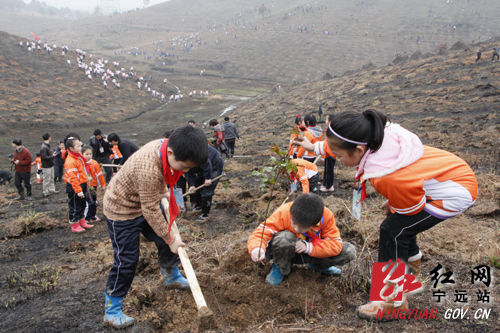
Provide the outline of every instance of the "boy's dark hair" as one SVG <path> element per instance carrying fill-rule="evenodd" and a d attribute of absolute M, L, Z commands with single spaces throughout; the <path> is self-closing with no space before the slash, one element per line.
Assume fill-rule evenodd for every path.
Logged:
<path fill-rule="evenodd" d="M 324 204 L 321 198 L 317 195 L 313 193 L 305 193 L 297 197 L 291 206 L 290 210 L 293 221 L 300 226 L 305 228 L 309 228 L 318 223 L 321 219 L 323 215 L 324 208 Z"/>
<path fill-rule="evenodd" d="M 65 143 L 67 139 L 72 137 L 77 139 L 81 141 L 81 137 L 75 132 L 71 132 L 67 134 L 64 140 Z"/>
<path fill-rule="evenodd" d="M 65 148 L 68 149 L 71 147 L 72 148 L 73 148 L 76 141 L 79 141 L 79 138 L 75 137 L 68 137 L 66 140 L 65 144 Z"/>
<path fill-rule="evenodd" d="M 22 144 L 22 140 L 17 138 L 13 138 L 12 143 L 18 146 L 21 146 Z"/>
<path fill-rule="evenodd" d="M 201 129 L 187 125 L 174 130 L 169 137 L 168 146 L 173 150 L 176 160 L 185 162 L 186 161 L 191 161 L 197 166 L 204 164 L 208 158 L 208 148 L 207 139 L 204 133 Z"/>
<path fill-rule="evenodd" d="M 192 119 L 191 118 L 188 122 L 188 124 L 191 123 L 196 124 L 196 121 Z"/>
<path fill-rule="evenodd" d="M 95 135 L 93 136 L 102 135 L 102 131 L 99 129 L 95 129 L 93 133 Z"/>
<path fill-rule="evenodd" d="M 58 140 L 58 144 L 62 144 L 60 143 L 64 144 L 64 140 L 60 140 L 59 142 Z"/>
<path fill-rule="evenodd" d="M 224 121 L 229 121 L 230 119 L 227 115 L 225 118 L 224 116 Z"/>
<path fill-rule="evenodd" d="M 171 130 L 167 130 L 163 135 L 164 138 L 169 138 L 173 131 Z"/>
<path fill-rule="evenodd" d="M 214 126 L 218 125 L 218 123 L 217 119 L 211 119 L 209 122 L 209 126 Z"/>
<path fill-rule="evenodd" d="M 49 139 L 50 138 L 50 134 L 48 133 L 44 133 L 46 134 L 43 134 L 42 138 L 44 141 Z"/>
<path fill-rule="evenodd" d="M 40 157 L 41 155 L 41 153 L 37 153 L 36 156 L 36 157 Z"/>
<path fill-rule="evenodd" d="M 305 125 L 308 127 L 315 126 L 317 125 L 317 121 L 315 116 L 312 114 L 307 114 L 304 118 Z"/>
<path fill-rule="evenodd" d="M 295 119 L 295 124 L 298 125 L 302 122 L 302 117 L 301 115 L 297 115 Z"/>
<path fill-rule="evenodd" d="M 82 154 L 87 150 L 91 150 L 92 154 L 94 153 L 93 148 L 89 145 L 86 144 L 82 146 L 81 150 Z"/>
<path fill-rule="evenodd" d="M 115 133 L 110 133 L 107 138 L 108 142 L 115 141 L 119 142 L 120 141 L 120 137 Z"/>
<path fill-rule="evenodd" d="M 331 117 L 330 124 L 331 129 L 327 129 L 327 138 L 336 138 L 340 143 L 341 148 L 351 151 L 355 149 L 357 144 L 352 143 L 342 140 L 335 135 L 331 130 L 332 129 L 339 135 L 350 140 L 367 143 L 367 148 L 371 149 L 373 153 L 378 150 L 382 144 L 384 136 L 384 130 L 388 119 L 382 112 L 370 109 L 361 113 L 353 111 L 347 111 L 335 114 Z"/>

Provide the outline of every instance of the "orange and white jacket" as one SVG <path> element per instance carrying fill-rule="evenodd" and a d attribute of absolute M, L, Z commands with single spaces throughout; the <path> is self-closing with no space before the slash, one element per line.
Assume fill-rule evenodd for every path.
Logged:
<path fill-rule="evenodd" d="M 306 131 L 304 133 L 304 137 L 308 139 L 313 144 L 323 139 L 323 133 L 320 127 L 318 126 L 314 126 L 316 127 L 308 127 Z M 317 153 L 316 155 L 314 151 L 306 151 L 306 149 L 301 146 L 299 146 L 297 150 L 297 158 L 301 158 L 305 155 L 307 157 L 312 158 L 316 157 Z"/>
<path fill-rule="evenodd" d="M 297 153 L 297 146 L 292 143 L 294 139 L 300 136 L 299 134 L 291 134 L 289 143 L 288 152 L 288 156 L 291 158 L 293 158 L 294 154 Z"/>
<path fill-rule="evenodd" d="M 308 237 L 302 234 L 298 234 L 291 226 L 291 217 L 290 208 L 293 203 L 287 203 L 278 208 L 266 221 L 266 228 L 262 222 L 250 236 L 247 242 L 247 248 L 250 255 L 254 249 L 259 249 L 259 245 L 265 251 L 269 242 L 276 233 L 287 230 L 295 234 L 298 239 L 302 239 L 306 241 L 306 251 L 305 253 L 312 257 L 322 258 L 326 258 L 338 255 L 342 249 L 342 240 L 333 214 L 329 209 L 325 207 L 323 213 L 322 222 L 320 221 L 307 232 Z M 307 240 L 317 235 L 319 239 L 315 244 Z M 261 233 L 264 228 L 264 234 Z"/>
<path fill-rule="evenodd" d="M 72 155 L 73 154 L 68 153 L 64 165 L 65 173 L 64 178 L 65 184 L 70 183 L 75 193 L 81 193 L 82 191 L 81 184 L 87 183 L 88 179 L 87 174 L 85 170 L 84 162 L 77 158 Z"/>
<path fill-rule="evenodd" d="M 317 155 L 321 155 L 323 158 L 332 157 L 336 160 L 336 156 L 333 152 L 329 147 L 327 143 L 326 139 L 324 140 L 315 142 L 314 145 L 314 153 Z"/>
<path fill-rule="evenodd" d="M 88 163 L 90 164 L 91 174 L 89 178 L 90 180 L 89 182 L 90 186 L 96 187 L 98 186 L 102 188 L 106 187 L 106 183 L 100 166 L 98 162 L 92 159 Z"/>
<path fill-rule="evenodd" d="M 307 161 L 303 159 L 293 159 L 291 163 L 297 166 L 297 171 L 295 175 L 293 174 L 291 175 L 293 180 L 299 180 L 302 185 L 302 193 L 309 193 L 310 190 L 309 185 L 309 179 L 318 174 L 318 167 L 314 163 Z"/>
<path fill-rule="evenodd" d="M 417 136 L 396 124 L 389 123 L 385 128 L 383 144 L 376 153 L 367 152 L 360 162 L 357 176 L 362 182 L 369 179 L 374 188 L 388 200 L 391 211 L 399 214 L 414 215 L 423 210 L 436 217 L 443 219 L 449 218 L 457 215 L 469 208 L 476 200 L 478 193 L 477 180 L 470 166 L 460 158 L 452 153 L 428 146 L 423 146 Z"/>

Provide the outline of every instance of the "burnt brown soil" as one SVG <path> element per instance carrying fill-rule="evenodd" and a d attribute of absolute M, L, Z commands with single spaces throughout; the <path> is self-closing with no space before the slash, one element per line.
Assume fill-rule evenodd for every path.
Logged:
<path fill-rule="evenodd" d="M 256 98 L 238 106 L 231 116 L 237 120 L 242 137 L 237 143 L 237 155 L 251 155 L 226 161 L 226 180 L 221 182 L 214 198 L 214 207 L 206 223 L 195 222 L 196 215 L 189 212 L 182 216 L 178 224 L 205 297 L 217 320 L 213 331 L 282 332 L 312 331 L 317 332 L 355 331 L 490 332 L 498 329 L 500 291 L 498 281 L 499 270 L 490 262 L 499 258 L 499 159 L 498 150 L 500 86 L 497 63 L 483 62 L 475 65 L 470 51 L 456 50 L 445 56 L 436 56 L 392 66 L 357 72 L 348 76 L 310 84 Z M 265 216 L 267 204 L 264 193 L 259 191 L 259 180 L 250 173 L 268 163 L 272 144 L 286 147 L 295 114 L 316 111 L 318 102 L 322 103 L 324 113 L 331 113 L 349 109 L 362 110 L 371 106 L 385 112 L 393 119 L 418 134 L 426 144 L 452 151 L 468 161 L 478 177 L 480 194 L 475 206 L 460 216 L 444 222 L 418 237 L 423 254 L 423 277 L 439 263 L 454 273 L 456 285 L 444 287 L 448 294 L 446 302 L 436 304 L 428 281 L 422 293 L 409 298 L 412 308 L 438 308 L 438 320 L 405 320 L 380 324 L 367 322 L 356 317 L 355 308 L 368 300 L 371 264 L 377 257 L 378 227 L 384 216 L 378 208 L 383 200 L 370 187 L 361 222 L 354 221 L 349 212 L 354 170 L 336 166 L 335 193 L 323 197 L 326 204 L 334 213 L 343 238 L 357 246 L 358 253 L 355 261 L 343 267 L 340 277 L 326 277 L 298 265 L 279 287 L 267 285 L 264 280 L 269 267 L 252 263 L 246 250 L 247 236 Z M 43 200 L 40 185 L 34 185 L 34 200 L 30 202 L 14 202 L 14 186 L 4 185 L 0 195 L 1 236 L 0 249 L 0 316 L 0 330 L 21 332 L 40 331 L 68 332 L 111 331 L 102 327 L 104 287 L 113 256 L 105 222 L 96 223 L 96 227 L 82 234 L 72 234 L 69 229 L 64 192 Z M 125 332 L 198 332 L 197 311 L 189 291 L 168 290 L 164 287 L 158 268 L 156 251 L 151 243 L 143 241 L 137 273 L 131 290 L 125 299 L 124 312 L 138 319 L 138 324 Z M 159 136 L 164 122 L 171 128 L 184 123 L 185 118 L 165 112 L 155 111 L 121 124 L 129 133 L 142 128 L 138 142 L 142 143 Z M 479 308 L 492 309 L 488 320 L 444 320 L 445 309 L 462 307 L 453 301 L 454 289 L 469 291 L 469 312 Z M 489 289 L 492 301 L 488 304 L 478 303 L 475 297 L 477 287 L 470 284 L 470 268 L 480 264 L 489 264 L 495 279 Z M 279 189 L 271 203 L 271 211 L 286 197 L 286 191 Z M 214 104 L 213 109 L 199 114 L 215 116 L 223 104 Z M 70 128 L 88 135 L 90 126 Z"/>

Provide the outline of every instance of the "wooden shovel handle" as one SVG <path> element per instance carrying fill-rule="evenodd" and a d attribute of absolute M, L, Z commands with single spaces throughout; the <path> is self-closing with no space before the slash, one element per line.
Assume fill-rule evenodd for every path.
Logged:
<path fill-rule="evenodd" d="M 200 189 L 208 185 L 204 184 L 203 184 L 195 188 L 193 193 L 190 193 L 189 191 L 182 196 L 185 197 L 189 195 L 193 194 Z M 225 173 L 222 173 L 222 174 L 212 179 L 211 178 L 212 183 L 216 181 L 225 175 Z"/>
<path fill-rule="evenodd" d="M 189 258 L 184 247 L 178 247 L 178 253 L 183 268 L 190 286 L 191 291 L 195 300 L 199 313 L 207 313 L 208 308 L 202 292 L 197 279 L 196 275 L 192 266 Z M 161 198 L 161 204 L 165 212 L 168 212 L 168 202 L 166 198 Z M 172 226 L 172 230 L 175 234 L 179 234 L 179 231 L 175 221 L 174 221 Z"/>

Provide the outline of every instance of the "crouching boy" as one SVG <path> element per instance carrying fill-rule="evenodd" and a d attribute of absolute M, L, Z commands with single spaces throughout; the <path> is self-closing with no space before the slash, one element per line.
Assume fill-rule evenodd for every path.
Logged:
<path fill-rule="evenodd" d="M 356 252 L 355 246 L 342 240 L 332 212 L 324 206 L 322 199 L 316 194 L 309 193 L 300 195 L 294 202 L 285 204 L 278 208 L 267 220 L 265 226 L 262 222 L 250 236 L 247 245 L 251 257 L 254 262 L 261 262 L 273 260 L 272 269 L 265 279 L 269 284 L 276 285 L 280 283 L 286 275 L 290 274 L 292 264 L 306 264 L 310 269 L 326 274 L 340 274 L 341 270 L 335 266 L 344 265 L 355 258 Z"/>
<path fill-rule="evenodd" d="M 205 135 L 202 130 L 188 126 L 175 129 L 169 139 L 151 141 L 134 153 L 119 171 L 111 180 L 103 200 L 103 207 L 114 252 L 114 262 L 107 281 L 105 296 L 105 310 L 104 323 L 115 328 L 122 328 L 135 324 L 135 319 L 122 314 L 122 302 L 132 283 L 139 257 L 141 232 L 149 241 L 153 241 L 158 249 L 158 253 L 160 270 L 168 287 L 190 288 L 188 283 L 178 270 L 179 258 L 177 254 L 178 246 L 184 246 L 179 235 L 171 231 L 170 226 L 179 212 L 173 193 L 173 188 L 180 176 L 191 168 L 206 162 L 208 153 Z M 166 185 L 170 188 L 169 205 L 168 211 L 163 212 L 160 207 L 161 198 L 167 196 Z"/>

